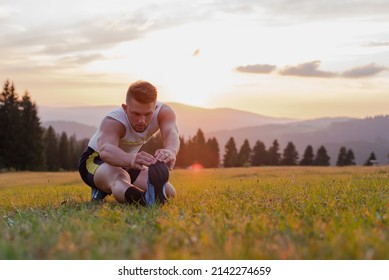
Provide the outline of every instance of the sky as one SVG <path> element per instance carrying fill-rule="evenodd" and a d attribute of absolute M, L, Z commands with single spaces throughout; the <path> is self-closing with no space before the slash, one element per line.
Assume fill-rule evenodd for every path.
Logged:
<path fill-rule="evenodd" d="M 106 1 L 78 0 L 56 1 L 0 0 L 0 82 L 2 87 L 6 79 L 13 81 L 20 96 L 27 90 L 39 106 L 76 106 L 119 105 L 124 102 L 125 94 L 130 83 L 139 79 L 148 81 L 157 86 L 160 100 L 164 102 L 176 102 L 209 108 L 226 107 L 249 111 L 268 116 L 307 119 L 326 117 L 367 117 L 389 113 L 389 0 L 229 0 L 203 0 L 199 1 L 167 0 L 112 0 Z"/>

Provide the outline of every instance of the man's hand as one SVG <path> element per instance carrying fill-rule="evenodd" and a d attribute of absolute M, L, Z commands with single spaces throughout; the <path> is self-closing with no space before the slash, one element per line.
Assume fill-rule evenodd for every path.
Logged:
<path fill-rule="evenodd" d="M 169 169 L 172 170 L 174 166 L 176 161 L 176 157 L 175 153 L 168 149 L 159 149 L 155 152 L 155 156 L 156 160 L 166 163 Z"/>
<path fill-rule="evenodd" d="M 149 166 L 156 163 L 157 161 L 157 159 L 151 155 L 146 152 L 142 151 L 138 153 L 137 153 L 133 160 L 132 161 L 131 167 L 134 169 L 140 170 L 144 170 L 144 166 Z"/>

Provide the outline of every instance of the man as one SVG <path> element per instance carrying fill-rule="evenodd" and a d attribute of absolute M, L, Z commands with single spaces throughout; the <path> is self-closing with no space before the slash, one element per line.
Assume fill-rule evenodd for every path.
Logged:
<path fill-rule="evenodd" d="M 84 182 L 92 188 L 92 201 L 100 201 L 110 194 L 120 203 L 137 204 L 145 206 L 157 203 L 164 204 L 167 198 L 175 196 L 176 192 L 173 186 L 168 182 L 169 170 L 173 169 L 180 144 L 175 114 L 173 110 L 167 105 L 157 101 L 157 89 L 147 81 L 137 81 L 130 85 L 126 98 L 126 103 L 106 115 L 96 133 L 92 137 L 85 152 L 81 155 L 79 167 L 80 174 Z M 154 155 L 139 150 L 159 129 L 164 145 L 163 149 L 157 150 Z"/>

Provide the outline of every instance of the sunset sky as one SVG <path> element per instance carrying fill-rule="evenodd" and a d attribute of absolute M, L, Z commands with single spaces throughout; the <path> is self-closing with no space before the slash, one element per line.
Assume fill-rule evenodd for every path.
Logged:
<path fill-rule="evenodd" d="M 229 107 L 277 117 L 310 118 L 342 116 L 363 117 L 389 113 L 389 0 L 344 1 L 340 0 L 263 0 L 204 0 L 200 1 L 116 0 L 105 1 L 77 0 L 58 1 L 0 0 L 0 79 L 1 86 L 7 78 L 14 82 L 20 95 L 27 89 L 38 105 L 60 106 L 91 105 L 121 105 L 129 83 L 139 79 L 148 80 L 158 87 L 160 101 L 177 102 L 210 108 Z"/>

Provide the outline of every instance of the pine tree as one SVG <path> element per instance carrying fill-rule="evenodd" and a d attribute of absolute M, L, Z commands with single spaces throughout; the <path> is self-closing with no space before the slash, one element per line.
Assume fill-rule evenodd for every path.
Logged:
<path fill-rule="evenodd" d="M 274 165 L 279 165 L 281 156 L 279 152 L 279 144 L 277 140 L 274 140 L 272 146 L 269 148 L 268 153 L 268 160 L 269 160 L 268 164 L 271 165 L 276 166 Z"/>
<path fill-rule="evenodd" d="M 207 153 L 207 149 L 205 137 L 203 131 L 199 128 L 195 136 L 192 140 L 193 158 L 193 162 L 190 164 L 197 163 L 198 163 L 202 165 L 202 166 L 206 166 L 207 159 L 206 158 Z"/>
<path fill-rule="evenodd" d="M 60 156 L 59 159 L 59 168 L 63 170 L 70 170 L 70 163 L 71 159 L 70 156 L 68 136 L 67 136 L 66 132 L 62 132 L 61 136 L 60 136 L 58 148 Z"/>
<path fill-rule="evenodd" d="M 339 166 L 343 166 L 347 165 L 347 159 L 346 161 L 347 152 L 346 148 L 343 146 L 342 146 L 339 151 L 338 157 L 336 165 Z"/>
<path fill-rule="evenodd" d="M 287 146 L 284 150 L 283 155 L 281 162 L 282 165 L 292 166 L 293 165 L 297 165 L 299 156 L 298 157 L 298 152 L 297 152 L 294 144 L 292 143 L 294 142 L 288 142 Z"/>
<path fill-rule="evenodd" d="M 205 167 L 214 168 L 218 167 L 219 166 L 220 156 L 220 152 L 219 145 L 216 138 L 214 137 L 212 138 L 207 140 L 206 147 L 207 145 L 207 159 Z"/>
<path fill-rule="evenodd" d="M 180 148 L 178 153 L 176 157 L 176 162 L 175 166 L 179 168 L 184 168 L 188 166 L 189 166 L 188 162 L 187 145 L 186 145 L 184 137 L 179 137 L 180 143 Z"/>
<path fill-rule="evenodd" d="M 24 170 L 42 170 L 45 168 L 44 153 L 43 136 L 43 132 L 38 115 L 38 111 L 35 103 L 32 102 L 30 97 L 27 91 L 26 91 L 20 103 L 21 125 L 20 137 L 19 146 L 17 153 L 20 159 L 19 165 L 19 169 Z"/>
<path fill-rule="evenodd" d="M 303 157 L 304 158 L 300 161 L 300 165 L 305 166 L 310 166 L 314 165 L 314 154 L 313 149 L 311 145 L 308 145 L 305 150 Z"/>
<path fill-rule="evenodd" d="M 78 165 L 79 159 L 81 155 L 81 151 L 78 155 L 77 152 L 77 147 L 78 143 L 75 134 L 73 134 L 68 140 L 69 161 L 69 166 L 70 166 L 69 170 L 76 170 L 78 169 Z"/>
<path fill-rule="evenodd" d="M 376 160 L 377 160 L 374 152 L 372 152 L 369 157 L 366 161 L 364 165 L 367 166 L 373 166 L 371 165 L 375 164 Z"/>
<path fill-rule="evenodd" d="M 238 165 L 238 154 L 235 141 L 233 137 L 231 137 L 225 146 L 225 152 L 223 162 L 224 167 L 237 167 Z"/>
<path fill-rule="evenodd" d="M 355 159 L 354 152 L 350 149 L 349 148 L 346 154 L 345 163 L 345 165 L 349 166 L 351 165 L 355 165 Z"/>
<path fill-rule="evenodd" d="M 249 142 L 246 138 L 244 141 L 244 142 L 241 147 L 238 154 L 238 166 L 242 167 L 243 166 L 249 165 L 251 150 Z"/>
<path fill-rule="evenodd" d="M 49 127 L 45 133 L 44 139 L 45 141 L 45 153 L 46 157 L 47 167 L 49 171 L 58 171 L 59 167 L 59 161 L 60 155 L 58 149 L 58 142 L 56 134 L 52 126 L 49 126 Z"/>
<path fill-rule="evenodd" d="M 21 140 L 20 136 L 21 130 L 21 121 L 19 109 L 19 105 L 18 96 L 15 90 L 14 83 L 11 84 L 8 79 L 4 84 L 4 86 L 0 96 L 0 167 L 7 168 L 13 168 L 18 169 L 19 161 L 19 157 L 15 153 L 18 149 L 19 144 Z"/>
<path fill-rule="evenodd" d="M 317 152 L 316 155 L 314 162 L 314 165 L 319 166 L 329 166 L 330 164 L 330 158 L 328 155 L 326 150 L 324 146 L 320 146 L 320 147 Z"/>
<path fill-rule="evenodd" d="M 266 165 L 266 164 L 268 161 L 268 156 L 265 145 L 264 143 L 258 140 L 253 148 L 253 154 L 251 166 L 261 166 Z"/>

